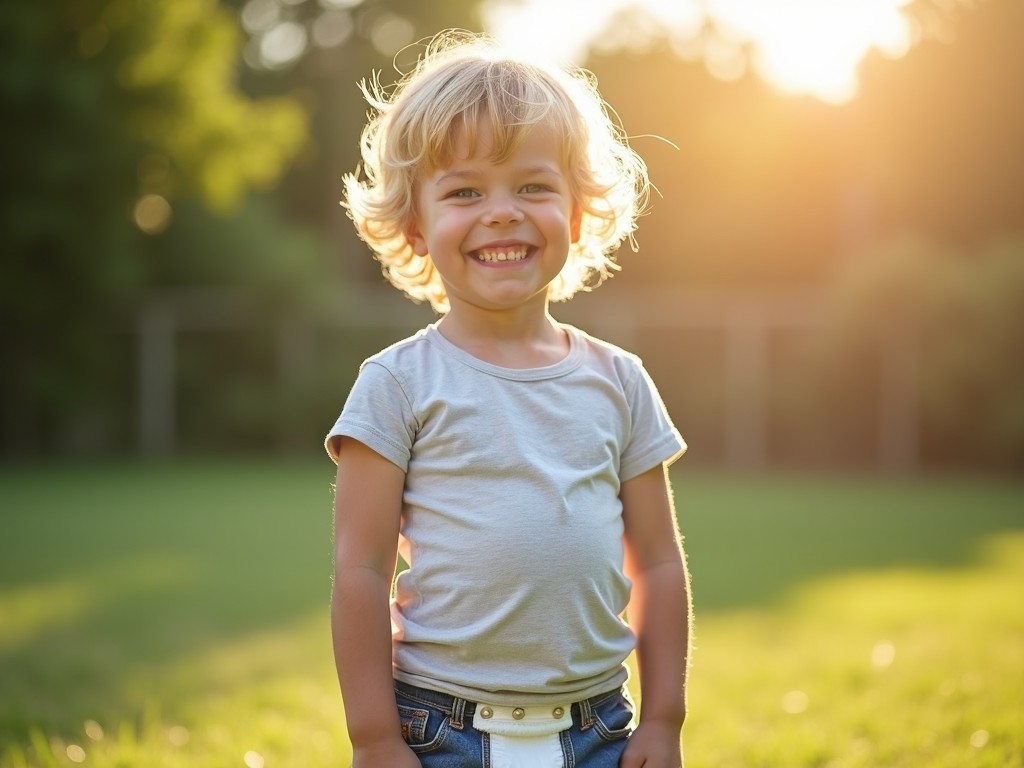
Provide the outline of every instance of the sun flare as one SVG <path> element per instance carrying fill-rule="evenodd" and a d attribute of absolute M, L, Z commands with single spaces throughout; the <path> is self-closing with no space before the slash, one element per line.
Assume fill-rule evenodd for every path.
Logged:
<path fill-rule="evenodd" d="M 910 46 L 910 24 L 902 9 L 909 0 L 852 0 L 841 2 L 823 2 L 819 0 L 789 0 L 785 2 L 767 3 L 754 0 L 718 0 L 713 4 L 716 22 L 726 35 L 740 43 L 747 40 L 752 42 L 755 69 L 768 80 L 785 91 L 810 94 L 827 101 L 846 101 L 856 93 L 857 67 L 873 48 L 893 57 L 903 56 Z"/>
<path fill-rule="evenodd" d="M 855 96 L 859 63 L 874 49 L 894 58 L 907 53 L 914 39 L 912 23 L 904 11 L 910 0 L 653 0 L 564 0 L 556 4 L 545 0 L 485 0 L 484 17 L 487 30 L 506 45 L 563 62 L 580 62 L 590 49 L 642 48 L 659 36 L 668 40 L 680 55 L 703 59 L 712 75 L 726 79 L 738 78 L 748 67 L 783 91 L 811 95 L 828 102 L 844 102 Z"/>

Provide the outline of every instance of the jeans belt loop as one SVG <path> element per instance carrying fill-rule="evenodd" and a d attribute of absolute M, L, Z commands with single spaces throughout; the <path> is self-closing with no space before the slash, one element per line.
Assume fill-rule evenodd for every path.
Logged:
<path fill-rule="evenodd" d="M 579 702 L 578 704 L 580 716 L 580 728 L 583 732 L 594 725 L 595 719 L 589 698 Z"/>
<path fill-rule="evenodd" d="M 465 715 L 466 700 L 458 697 L 454 697 L 451 717 L 450 722 L 451 726 L 458 730 L 463 730 L 463 719 Z"/>

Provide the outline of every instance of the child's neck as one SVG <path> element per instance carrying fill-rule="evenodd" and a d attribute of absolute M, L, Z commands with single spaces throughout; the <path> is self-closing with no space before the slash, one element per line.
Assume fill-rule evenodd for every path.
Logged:
<path fill-rule="evenodd" d="M 486 362 L 503 367 L 521 369 L 543 367 L 555 364 L 565 358 L 569 350 L 569 341 L 566 333 L 547 312 L 525 316 L 515 313 L 488 313 L 478 316 L 474 313 L 453 309 L 438 324 L 438 329 L 449 341 L 470 354 Z"/>

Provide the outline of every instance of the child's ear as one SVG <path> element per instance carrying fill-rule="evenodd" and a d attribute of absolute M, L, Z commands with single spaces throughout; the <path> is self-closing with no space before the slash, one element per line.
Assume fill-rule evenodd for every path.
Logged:
<path fill-rule="evenodd" d="M 416 222 L 412 221 L 405 231 L 406 238 L 414 253 L 419 256 L 428 256 L 428 249 L 426 241 L 421 232 Z"/>
<path fill-rule="evenodd" d="M 583 211 L 580 203 L 575 200 L 570 216 L 570 225 L 571 243 L 575 244 L 579 241 L 581 232 L 581 223 Z"/>

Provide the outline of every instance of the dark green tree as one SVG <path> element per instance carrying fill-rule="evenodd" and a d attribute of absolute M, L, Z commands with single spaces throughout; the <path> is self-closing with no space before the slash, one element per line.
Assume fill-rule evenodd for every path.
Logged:
<path fill-rule="evenodd" d="M 0 232 L 3 244 L 3 276 L 0 282 L 0 347 L 5 371 L 0 388 L 0 443 L 7 454 L 50 450 L 91 413 L 110 405 L 115 354 L 110 334 L 126 327 L 129 312 L 162 273 L 152 256 L 153 238 L 173 223 L 175 206 L 181 201 L 225 213 L 242 202 L 249 190 L 271 187 L 304 143 L 307 117 L 294 98 L 251 99 L 237 85 L 238 58 L 243 40 L 235 15 L 212 0 L 55 0 L 39 3 L 24 0 L 0 5 L 0 99 L 5 115 L 0 144 Z"/>

